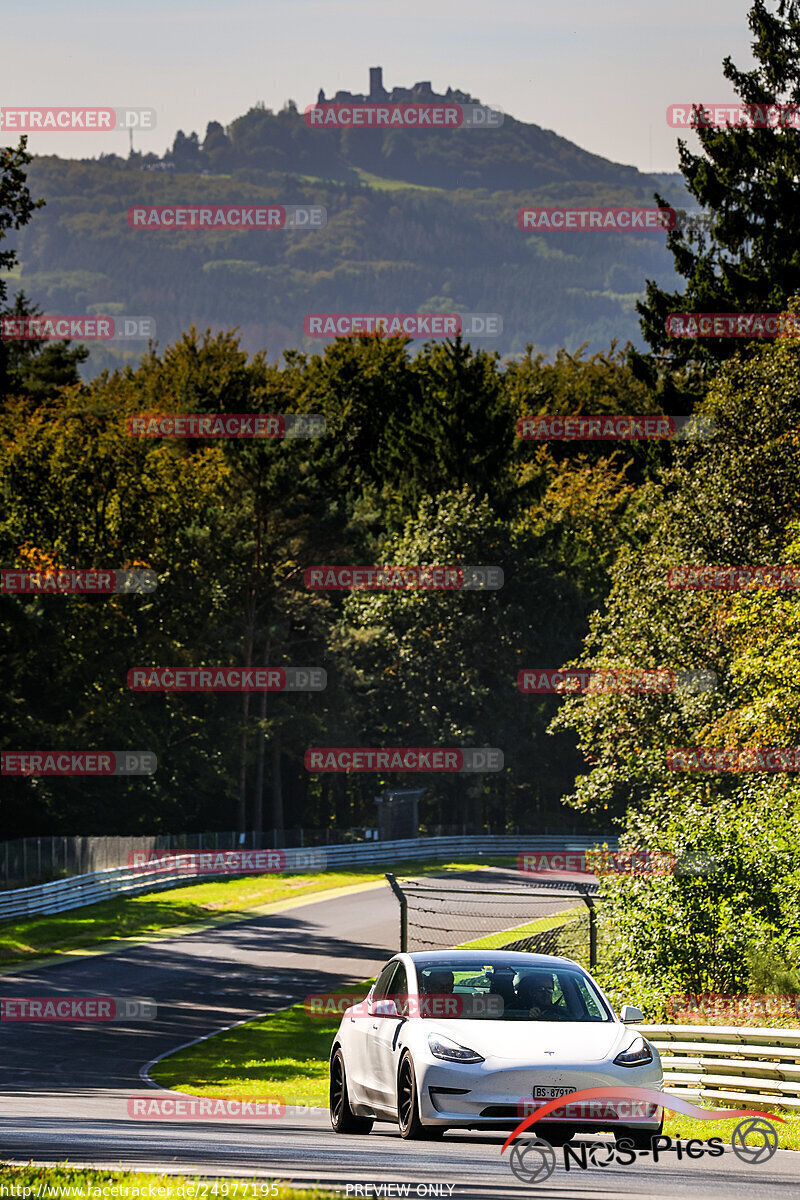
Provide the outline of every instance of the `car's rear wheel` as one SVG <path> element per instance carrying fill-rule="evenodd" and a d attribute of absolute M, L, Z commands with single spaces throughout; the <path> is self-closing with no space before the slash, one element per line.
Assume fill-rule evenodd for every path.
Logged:
<path fill-rule="evenodd" d="M 372 1118 L 358 1116 L 351 1110 L 343 1054 L 338 1047 L 331 1059 L 329 1101 L 331 1125 L 334 1132 L 344 1134 L 366 1134 L 370 1132 L 374 1123 Z"/>
<path fill-rule="evenodd" d="M 408 1140 L 426 1139 L 431 1140 L 442 1136 L 446 1129 L 442 1126 L 426 1126 L 422 1124 L 419 1113 L 418 1092 L 413 1064 L 410 1055 L 406 1054 L 401 1061 L 398 1073 L 397 1095 L 398 1103 L 398 1124 L 401 1137 Z"/>

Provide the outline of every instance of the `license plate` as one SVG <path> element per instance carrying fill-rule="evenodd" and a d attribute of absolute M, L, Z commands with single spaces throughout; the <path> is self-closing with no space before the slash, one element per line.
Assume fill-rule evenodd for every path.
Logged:
<path fill-rule="evenodd" d="M 557 1098 L 574 1093 L 577 1089 L 573 1087 L 560 1087 L 538 1086 L 533 1087 L 533 1098 L 538 1099 L 550 1099 Z"/>

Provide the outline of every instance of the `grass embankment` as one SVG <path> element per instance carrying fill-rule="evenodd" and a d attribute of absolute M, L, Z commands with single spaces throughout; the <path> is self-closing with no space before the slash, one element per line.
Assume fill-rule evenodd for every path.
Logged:
<path fill-rule="evenodd" d="M 34 958 L 108 946 L 123 938 L 147 938 L 182 926 L 202 924 L 224 917 L 228 919 L 246 918 L 265 905 L 322 891 L 383 880 L 383 870 L 376 868 L 371 870 L 344 869 L 312 874 L 243 876 L 109 900 L 52 916 L 38 916 L 0 926 L 0 966 L 22 963 Z M 399 863 L 391 868 L 396 873 L 417 875 L 459 870 L 477 870 L 490 865 L 506 865 L 514 860 L 506 858 L 488 858 L 479 863 Z"/>
<path fill-rule="evenodd" d="M 712 1137 L 720 1137 L 725 1145 L 729 1146 L 732 1132 L 742 1118 L 713 1121 L 693 1119 L 672 1113 L 666 1112 L 664 1122 L 664 1134 L 674 1139 L 681 1138 L 684 1143 L 693 1138 L 705 1141 Z M 775 1120 L 774 1125 L 777 1135 L 779 1148 L 800 1151 L 800 1116 L 792 1115 L 784 1110 L 779 1114 L 785 1118 L 785 1123 Z M 700 1107 L 715 1108 L 735 1108 L 733 1104 L 722 1102 L 710 1102 Z"/>
<path fill-rule="evenodd" d="M 123 1171 L 73 1168 L 63 1165 L 49 1167 L 32 1165 L 18 1167 L 0 1163 L 0 1196 L 14 1196 L 22 1200 L 38 1197 L 44 1200 L 96 1200 L 113 1196 L 121 1200 L 135 1200 L 140 1197 L 182 1200 L 238 1200 L 325 1200 L 334 1196 L 330 1191 L 303 1188 L 299 1189 L 266 1179 L 242 1179 L 208 1176 L 163 1175 Z"/>
<path fill-rule="evenodd" d="M 547 931 L 575 920 L 581 915 L 578 909 L 568 909 L 551 915 L 539 918 L 520 926 L 495 933 L 488 934 L 478 939 L 464 943 L 460 948 L 473 949 L 493 948 L 498 949 L 511 942 L 517 941 Z M 541 951 L 547 954 L 551 951 Z"/>
<path fill-rule="evenodd" d="M 341 1017 L 311 1017 L 302 1003 L 211 1037 L 157 1063 L 150 1075 L 161 1086 L 203 1097 L 251 1099 L 280 1096 L 286 1103 L 322 1107 L 328 1105 L 328 1059 L 333 1038 Z M 370 983 L 351 989 L 366 996 Z"/>

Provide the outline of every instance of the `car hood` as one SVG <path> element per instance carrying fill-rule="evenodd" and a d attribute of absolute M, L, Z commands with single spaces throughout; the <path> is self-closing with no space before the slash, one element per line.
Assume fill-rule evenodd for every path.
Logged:
<path fill-rule="evenodd" d="M 427 1032 L 436 1032 L 474 1050 L 486 1058 L 556 1066 L 565 1063 L 605 1061 L 618 1053 L 637 1035 L 634 1030 L 618 1022 L 609 1023 L 527 1022 L 478 1019 L 425 1021 Z"/>

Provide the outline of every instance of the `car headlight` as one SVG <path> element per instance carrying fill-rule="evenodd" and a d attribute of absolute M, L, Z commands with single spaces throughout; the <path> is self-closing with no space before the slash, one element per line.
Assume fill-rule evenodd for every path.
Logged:
<path fill-rule="evenodd" d="M 615 1057 L 614 1063 L 625 1067 L 644 1065 L 653 1062 L 653 1054 L 649 1044 L 639 1035 L 627 1048 Z"/>
<path fill-rule="evenodd" d="M 464 1063 L 475 1063 L 484 1061 L 484 1057 L 471 1049 L 463 1046 L 442 1035 L 430 1034 L 428 1038 L 429 1048 L 434 1056 L 446 1061 Z"/>

